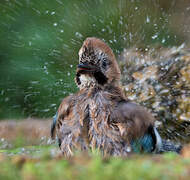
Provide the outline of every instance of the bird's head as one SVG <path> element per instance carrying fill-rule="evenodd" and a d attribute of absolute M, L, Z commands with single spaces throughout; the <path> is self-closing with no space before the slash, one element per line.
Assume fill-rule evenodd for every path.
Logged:
<path fill-rule="evenodd" d="M 121 73 L 115 57 L 113 52 L 109 46 L 106 43 L 99 39 L 92 37 L 90 37 L 85 40 L 80 50 L 79 51 L 79 63 L 77 68 L 77 72 L 75 80 L 79 88 L 87 87 L 97 85 L 103 86 L 109 84 L 118 85 L 120 80 L 120 77 Z"/>

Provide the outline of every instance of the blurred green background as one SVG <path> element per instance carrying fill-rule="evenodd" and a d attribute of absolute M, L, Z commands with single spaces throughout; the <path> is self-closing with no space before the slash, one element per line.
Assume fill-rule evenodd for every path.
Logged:
<path fill-rule="evenodd" d="M 0 3 L 0 119 L 34 117 L 50 117 L 54 115 L 62 99 L 70 93 L 74 93 L 77 89 L 74 82 L 75 70 L 78 59 L 78 51 L 84 39 L 89 36 L 94 36 L 103 39 L 112 47 L 117 56 L 122 52 L 123 48 L 138 46 L 149 47 L 159 44 L 163 46 L 169 47 L 182 44 L 189 41 L 188 33 L 190 32 L 189 23 L 190 4 L 188 0 L 125 0 L 28 0 L 1 0 Z"/>

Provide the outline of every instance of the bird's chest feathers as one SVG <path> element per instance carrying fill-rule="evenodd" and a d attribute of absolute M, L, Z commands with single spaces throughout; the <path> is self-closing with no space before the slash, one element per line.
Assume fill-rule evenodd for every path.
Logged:
<path fill-rule="evenodd" d="M 95 149 L 97 148 L 102 150 L 102 152 L 106 154 L 106 153 L 116 155 L 121 154 L 125 155 L 127 153 L 126 151 L 129 147 L 127 143 L 123 143 L 124 141 L 123 137 L 121 135 L 119 128 L 114 123 L 115 119 L 114 114 L 116 104 L 110 101 L 103 97 L 103 95 L 100 95 L 100 97 L 96 97 L 96 99 L 93 99 L 89 105 L 89 139 L 90 145 L 89 143 L 90 148 Z"/>
<path fill-rule="evenodd" d="M 94 86 L 96 82 L 95 78 L 94 77 L 87 74 L 81 74 L 79 78 L 80 78 L 80 83 L 81 81 L 80 88 L 86 88 L 92 86 Z"/>
<path fill-rule="evenodd" d="M 91 133 L 95 135 L 97 138 L 104 137 L 104 135 L 108 136 L 112 134 L 113 132 L 113 130 L 116 134 L 120 132 L 112 126 L 113 124 L 114 119 L 113 118 L 115 104 L 105 97 L 104 94 L 100 94 L 90 101 L 89 108 L 90 124 L 91 130 L 90 128 Z M 101 137 L 97 137 L 99 136 Z"/>
<path fill-rule="evenodd" d="M 80 116 L 80 122 L 82 122 L 87 118 L 88 119 L 89 127 L 94 130 L 98 133 L 106 133 L 106 130 L 108 127 L 109 129 L 109 121 L 112 116 L 112 115 L 114 108 L 113 102 L 112 102 L 105 97 L 104 94 L 97 92 L 92 96 L 81 98 L 81 102 L 79 102 L 77 103 L 79 108 L 78 108 Z M 88 118 L 87 116 L 88 113 Z M 82 124 L 84 123 L 80 123 Z M 104 130 L 105 132 L 103 132 Z M 87 107 L 89 108 L 86 108 Z M 85 109 L 87 110 L 84 110 Z"/>

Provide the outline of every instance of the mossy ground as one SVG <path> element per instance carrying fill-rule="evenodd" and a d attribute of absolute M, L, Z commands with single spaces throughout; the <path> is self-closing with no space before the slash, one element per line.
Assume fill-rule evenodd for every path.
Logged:
<path fill-rule="evenodd" d="M 121 158 L 103 158 L 96 154 L 80 154 L 82 153 L 77 154 L 73 157 L 68 159 L 59 156 L 55 157 L 52 157 L 50 152 L 53 147 L 47 146 L 41 148 L 40 156 L 34 157 L 27 155 L 18 155 L 6 156 L 1 153 L 0 158 L 0 179 L 35 179 L 39 180 L 60 179 L 106 179 L 110 180 L 115 179 L 188 179 L 190 176 L 190 159 L 187 159 L 175 154 L 171 153 L 160 155 L 134 155 L 125 159 Z M 39 150 L 38 146 L 36 150 Z"/>

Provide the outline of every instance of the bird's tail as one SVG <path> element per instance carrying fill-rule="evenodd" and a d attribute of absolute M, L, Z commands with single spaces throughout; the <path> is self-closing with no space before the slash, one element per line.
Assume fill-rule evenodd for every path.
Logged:
<path fill-rule="evenodd" d="M 162 145 L 160 149 L 160 153 L 167 152 L 173 152 L 180 153 L 182 149 L 182 145 L 180 144 L 175 144 L 174 142 L 167 140 L 162 140 Z"/>
<path fill-rule="evenodd" d="M 155 148 L 153 152 L 160 154 L 159 153 L 169 152 L 173 152 L 180 153 L 182 149 L 182 145 L 178 143 L 178 144 L 175 143 L 169 140 L 165 140 L 161 138 L 156 128 L 154 127 L 153 126 L 152 136 L 155 142 Z"/>

